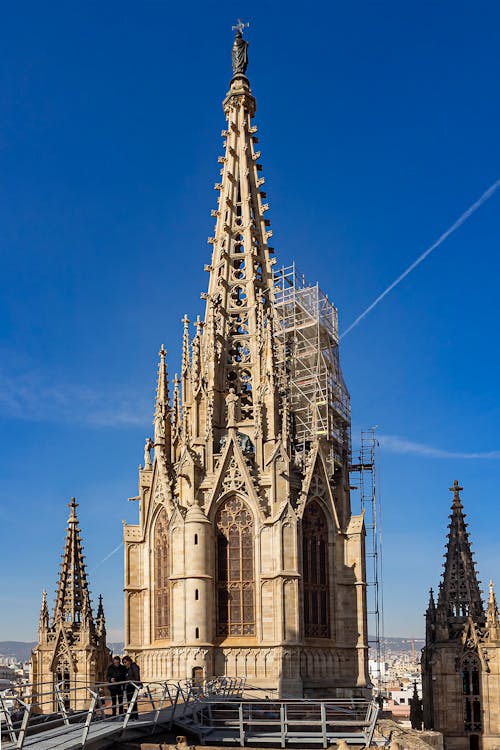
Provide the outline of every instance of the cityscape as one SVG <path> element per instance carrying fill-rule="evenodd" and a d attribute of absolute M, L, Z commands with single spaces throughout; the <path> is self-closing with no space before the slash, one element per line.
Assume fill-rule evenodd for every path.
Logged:
<path fill-rule="evenodd" d="M 498 139 L 488 124 L 498 101 L 487 94 L 487 82 L 494 81 L 493 45 L 493 21 L 456 12 L 457 37 L 451 33 L 442 7 L 400 9 L 384 0 L 386 27 L 368 3 L 361 24 L 351 9 L 343 9 L 327 45 L 318 40 L 308 11 L 285 19 L 256 5 L 260 28 L 240 17 L 221 34 L 222 7 L 215 15 L 199 4 L 204 27 L 198 42 L 184 28 L 166 48 L 158 36 L 166 9 L 147 7 L 137 16 L 138 46 L 131 52 L 136 26 L 128 7 L 117 22 L 123 34 L 106 35 L 116 16 L 106 8 L 99 24 L 69 8 L 58 18 L 62 36 L 44 18 L 24 20 L 12 9 L 5 55 L 15 61 L 30 48 L 29 62 L 10 66 L 5 136 L 0 131 L 0 160 L 6 171 L 5 278 L 2 294 L 0 409 L 7 462 L 0 508 L 3 525 L 0 642 L 0 743 L 8 748 L 92 750 L 201 745 L 391 746 L 395 750 L 497 750 L 500 742 L 500 617 L 495 590 L 498 568 L 497 431 L 499 355 L 493 352 L 500 179 L 494 170 Z M 42 26 L 52 41 L 53 58 L 36 47 Z M 431 104 L 447 124 L 445 137 L 438 122 L 421 119 Z M 432 47 L 432 64 L 421 50 L 422 39 L 443 42 Z M 208 250 L 199 250 L 209 214 Z M 466 61 L 462 36 L 476 52 Z M 176 8 L 176 20 L 190 18 L 187 8 Z"/>

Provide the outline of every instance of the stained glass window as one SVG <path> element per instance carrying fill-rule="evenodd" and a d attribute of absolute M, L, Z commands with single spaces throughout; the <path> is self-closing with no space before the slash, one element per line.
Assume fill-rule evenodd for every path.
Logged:
<path fill-rule="evenodd" d="M 329 611 L 328 542 L 328 528 L 325 514 L 317 500 L 311 500 L 306 505 L 302 522 L 303 572 L 304 622 L 306 637 L 323 637 L 328 638 L 330 634 Z"/>
<path fill-rule="evenodd" d="M 159 514 L 155 525 L 154 540 L 154 596 L 155 610 L 154 614 L 155 636 L 156 639 L 168 639 L 170 634 L 169 612 L 170 614 L 169 557 L 168 522 L 166 511 L 162 510 Z"/>
<path fill-rule="evenodd" d="M 255 595 L 253 539 L 253 522 L 252 515 L 247 505 L 241 498 L 234 496 L 225 501 L 218 513 L 216 521 L 217 539 L 217 634 L 221 636 L 255 636 L 255 614 L 254 599 Z"/>

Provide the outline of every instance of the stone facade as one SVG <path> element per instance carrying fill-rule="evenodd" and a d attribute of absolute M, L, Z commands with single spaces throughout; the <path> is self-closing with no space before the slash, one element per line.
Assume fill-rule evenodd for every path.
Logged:
<path fill-rule="evenodd" d="M 484 608 L 472 554 L 460 496 L 461 489 L 456 481 L 452 489 L 454 496 L 451 512 L 444 572 L 436 605 L 432 590 L 426 616 L 426 642 L 422 658 L 424 722 L 426 728 L 443 733 L 445 750 L 493 750 L 500 747 L 500 627 L 498 611 L 492 582 L 490 582 L 487 608 Z"/>
<path fill-rule="evenodd" d="M 31 660 L 33 689 L 38 699 L 38 710 L 44 713 L 59 709 L 54 693 L 54 687 L 59 684 L 61 698 L 66 708 L 76 710 L 87 707 L 89 703 L 89 694 L 86 687 L 104 681 L 106 669 L 111 660 L 111 654 L 106 645 L 106 632 L 103 605 L 100 596 L 96 619 L 93 618 L 76 509 L 77 504 L 74 497 L 70 504 L 71 508 L 53 618 L 50 623 L 46 592 L 43 592 L 38 631 L 38 643 L 32 654 Z"/>
<path fill-rule="evenodd" d="M 139 472 L 139 523 L 124 526 L 125 568 L 125 647 L 139 662 L 144 680 L 197 678 L 223 674 L 246 678 L 248 684 L 277 689 L 281 695 L 365 695 L 368 691 L 364 517 L 351 514 L 349 491 L 349 421 L 334 425 L 336 437 L 318 431 L 298 447 L 290 398 L 290 386 L 275 299 L 271 237 L 255 128 L 252 121 L 257 107 L 242 66 L 247 57 L 238 31 L 233 76 L 223 107 L 227 120 L 218 192 L 212 260 L 206 267 L 209 277 L 204 320 L 197 319 L 193 339 L 185 316 L 181 378 L 175 377 L 172 400 L 169 395 L 165 348 L 161 348 L 154 421 L 154 440 L 146 440 L 144 463 Z"/>

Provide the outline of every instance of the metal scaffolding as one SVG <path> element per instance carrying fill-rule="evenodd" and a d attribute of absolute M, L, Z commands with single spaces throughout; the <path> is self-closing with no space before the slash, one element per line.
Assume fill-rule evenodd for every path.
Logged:
<path fill-rule="evenodd" d="M 377 490 L 377 455 L 379 445 L 374 428 L 361 431 L 361 441 L 359 450 L 353 457 L 353 462 L 350 467 L 351 490 L 359 492 L 361 510 L 364 512 L 364 518 L 366 533 L 366 564 L 367 606 L 369 641 L 369 647 L 373 650 L 377 667 L 373 675 L 375 686 L 380 693 L 383 687 L 383 676 L 381 672 L 381 663 L 384 656 L 382 647 L 383 635 L 382 543 L 380 494 Z"/>
<path fill-rule="evenodd" d="M 350 448 L 350 397 L 341 372 L 338 349 L 338 319 L 337 310 L 317 284 L 309 285 L 294 264 L 277 271 L 274 276 L 275 299 L 279 320 L 277 335 L 280 340 L 279 353 L 280 363 L 286 369 L 290 386 L 290 409 L 294 423 L 293 434 L 296 450 L 321 435 L 331 443 L 333 462 L 341 464 L 348 460 Z"/>

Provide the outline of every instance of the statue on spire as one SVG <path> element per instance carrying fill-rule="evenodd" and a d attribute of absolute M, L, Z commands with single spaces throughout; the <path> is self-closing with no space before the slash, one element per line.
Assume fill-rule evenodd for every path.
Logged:
<path fill-rule="evenodd" d="M 238 19 L 238 23 L 232 27 L 236 32 L 232 50 L 232 63 L 233 75 L 241 74 L 245 75 L 248 64 L 248 54 L 247 50 L 248 46 L 248 42 L 243 39 L 242 31 L 245 27 L 249 27 L 249 23 L 245 23 Z"/>

